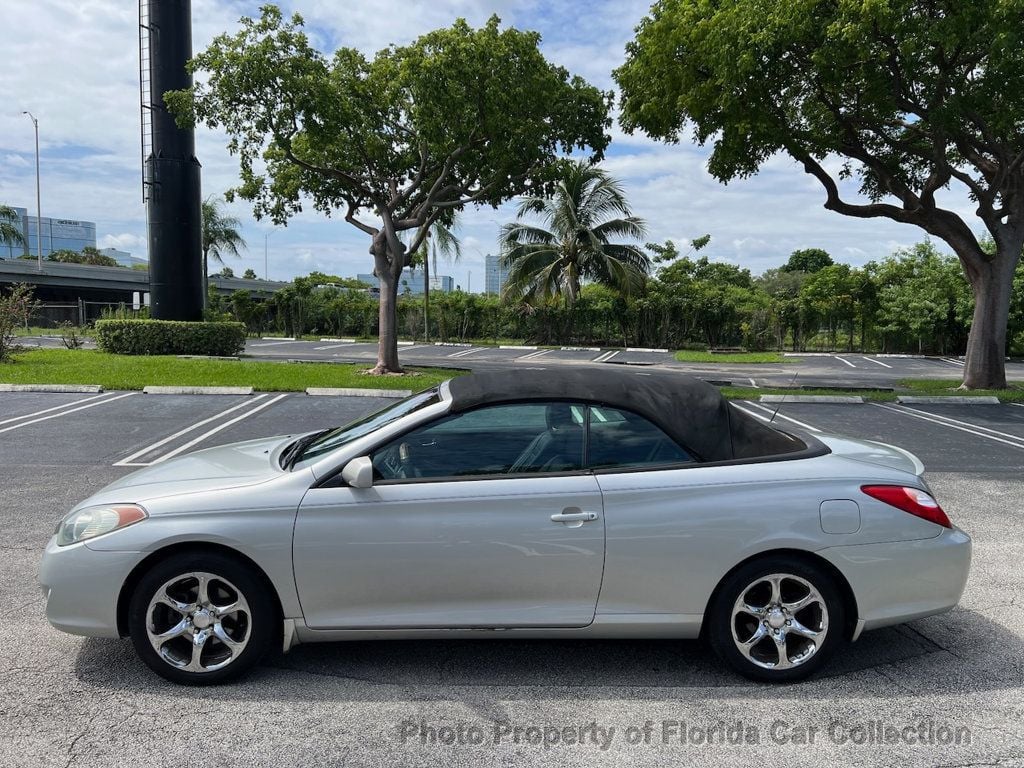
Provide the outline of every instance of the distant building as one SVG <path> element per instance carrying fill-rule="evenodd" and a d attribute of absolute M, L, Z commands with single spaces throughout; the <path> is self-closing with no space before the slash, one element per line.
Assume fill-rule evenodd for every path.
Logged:
<path fill-rule="evenodd" d="M 508 278 L 508 268 L 501 263 L 500 256 L 497 255 L 487 254 L 485 258 L 485 292 L 488 294 L 500 294 Z"/>
<path fill-rule="evenodd" d="M 53 252 L 64 249 L 80 252 L 87 247 L 96 247 L 96 226 L 95 222 L 57 218 L 42 217 L 40 227 L 37 217 L 29 215 L 26 208 L 12 207 L 20 220 L 22 233 L 26 241 L 24 248 L 5 245 L 0 253 L 3 258 L 17 258 L 23 255 L 36 255 L 41 231 L 43 257 Z"/>
<path fill-rule="evenodd" d="M 422 295 L 424 291 L 424 273 L 420 270 L 410 268 L 403 271 L 399 281 L 398 296 L 408 293 L 412 295 Z M 450 292 L 454 290 L 454 281 L 451 276 L 442 275 L 430 277 L 430 290 L 434 292 Z M 356 279 L 379 290 L 379 281 L 377 277 L 371 274 L 357 274 Z"/>
<path fill-rule="evenodd" d="M 124 267 L 133 268 L 137 265 L 148 267 L 148 261 L 142 258 L 134 257 L 128 252 L 118 250 L 112 247 L 99 250 L 99 252 L 104 255 L 114 259 L 119 265 Z"/>

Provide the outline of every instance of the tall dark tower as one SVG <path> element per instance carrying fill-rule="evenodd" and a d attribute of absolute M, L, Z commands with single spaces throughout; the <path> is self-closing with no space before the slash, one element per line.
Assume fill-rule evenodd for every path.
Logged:
<path fill-rule="evenodd" d="M 185 67 L 192 54 L 191 31 L 191 0 L 140 0 L 140 42 L 142 123 L 143 194 L 147 209 L 152 318 L 169 320 L 202 320 L 204 305 L 201 256 L 201 166 L 195 155 L 194 130 L 179 128 L 164 104 L 163 93 L 192 87 L 192 78 Z"/>

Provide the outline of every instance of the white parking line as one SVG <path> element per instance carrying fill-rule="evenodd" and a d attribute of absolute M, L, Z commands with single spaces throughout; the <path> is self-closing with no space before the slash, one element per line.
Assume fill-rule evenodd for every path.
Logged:
<path fill-rule="evenodd" d="M 82 405 L 45 416 L 37 418 L 0 429 L 0 434 L 44 421 L 57 418 L 79 411 L 106 404 L 120 399 L 138 394 L 136 391 L 118 395 L 100 401 L 91 403 L 87 405 Z"/>
<path fill-rule="evenodd" d="M 749 401 L 742 401 L 752 407 L 761 410 L 774 417 L 786 420 L 812 432 L 821 432 L 822 430 L 809 424 L 797 420 L 783 414 L 777 410 L 770 409 L 760 404 Z M 753 412 L 740 408 L 749 414 L 768 422 L 772 420 Z"/>
<path fill-rule="evenodd" d="M 836 359 L 844 363 L 850 367 L 855 368 L 858 367 L 848 360 L 844 358 L 837 355 L 831 355 Z"/>
<path fill-rule="evenodd" d="M 250 344 L 251 347 L 266 347 L 270 346 L 287 344 L 300 343 L 300 340 L 290 339 L 288 340 L 282 340 L 263 343 L 258 343 Z"/>
<path fill-rule="evenodd" d="M 888 368 L 894 367 L 877 359 L 874 359 L 863 355 L 863 359 L 869 362 L 871 362 L 883 367 Z"/>
<path fill-rule="evenodd" d="M 347 341 L 340 343 L 323 346 L 314 347 L 314 350 L 317 351 L 327 350 L 336 348 L 341 347 L 352 346 L 357 342 L 353 341 Z"/>
<path fill-rule="evenodd" d="M 612 358 L 618 354 L 620 350 L 613 350 L 604 353 L 593 359 L 592 362 L 598 363 L 609 362 Z"/>
<path fill-rule="evenodd" d="M 934 418 L 932 414 L 928 414 L 905 406 L 898 407 L 877 403 L 871 403 L 877 407 L 910 417 L 920 419 L 934 424 L 974 435 L 1018 448 L 1024 449 L 1024 438 L 1008 435 L 1014 439 L 1009 440 L 996 436 L 1005 434 L 972 424 L 968 425 L 974 429 L 956 425 L 969 423 L 965 422 L 959 422 L 955 420 L 943 421 L 938 418 Z M 985 431 L 995 433 L 986 435 Z"/>
<path fill-rule="evenodd" d="M 754 388 L 760 388 L 759 386 L 754 379 L 755 378 L 749 378 L 750 385 Z"/>
<path fill-rule="evenodd" d="M 479 352 L 484 351 L 484 347 L 477 348 L 463 349 L 457 352 L 447 355 L 447 357 L 452 358 L 460 358 L 468 356 Z"/>
<path fill-rule="evenodd" d="M 12 422 L 19 421 L 55 411 L 60 410 L 108 396 L 104 393 L 66 403 L 60 405 L 10 418 L 0 421 L 0 425 L 7 424 Z"/>
<path fill-rule="evenodd" d="M 1024 437 L 999 431 L 991 428 L 943 415 L 920 410 L 903 404 L 900 408 L 916 413 L 931 417 L 938 420 L 986 432 L 1008 438 L 1012 440 L 1024 443 Z"/>
<path fill-rule="evenodd" d="M 945 357 L 941 357 L 936 360 L 936 362 L 940 361 L 954 366 L 963 367 L 964 363 L 960 361 L 953 359 Z"/>
<path fill-rule="evenodd" d="M 168 452 L 163 454 L 149 462 L 131 463 L 124 461 L 117 463 L 121 466 L 149 466 L 163 462 L 179 454 L 200 443 L 209 437 L 251 416 L 284 398 L 288 397 L 290 393 L 284 393 L 265 401 L 234 418 L 227 421 Z M 248 401 L 247 406 L 255 401 Z"/>
<path fill-rule="evenodd" d="M 218 420 L 226 415 L 265 398 L 269 395 L 265 393 L 246 400 L 210 417 L 189 426 L 152 444 L 141 449 L 119 461 L 114 462 L 113 466 L 143 466 L 149 464 L 134 464 L 135 460 L 142 456 L 152 452 L 177 438 L 209 423 Z"/>
<path fill-rule="evenodd" d="M 547 349 L 538 351 L 516 358 L 516 362 L 523 361 L 533 360 L 544 356 L 550 353 L 553 350 Z"/>

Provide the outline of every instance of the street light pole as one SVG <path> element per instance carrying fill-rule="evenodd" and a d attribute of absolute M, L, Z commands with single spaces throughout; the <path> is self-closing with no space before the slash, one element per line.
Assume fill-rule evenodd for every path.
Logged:
<path fill-rule="evenodd" d="M 265 250 L 264 254 L 265 258 L 265 262 L 264 279 L 269 281 L 269 271 L 268 267 L 269 263 L 268 256 L 268 249 L 269 239 L 276 231 L 274 228 L 265 234 Z"/>
<path fill-rule="evenodd" d="M 37 197 L 37 267 L 40 272 L 42 271 L 42 232 L 41 209 L 40 165 L 39 142 L 39 132 L 38 121 L 30 111 L 23 111 L 23 114 L 28 115 L 33 123 L 35 132 L 36 177 Z"/>

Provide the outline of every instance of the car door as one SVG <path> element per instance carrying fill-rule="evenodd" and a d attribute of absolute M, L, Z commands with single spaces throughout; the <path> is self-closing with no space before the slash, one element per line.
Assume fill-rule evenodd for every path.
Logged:
<path fill-rule="evenodd" d="M 604 519 L 601 493 L 595 478 L 583 466 L 585 408 L 564 403 L 522 403 L 486 407 L 442 418 L 398 437 L 372 451 L 374 485 L 363 489 L 329 484 L 309 490 L 299 507 L 294 536 L 294 572 L 306 624 L 313 629 L 374 628 L 581 627 L 593 621 L 601 583 L 604 559 Z"/>

